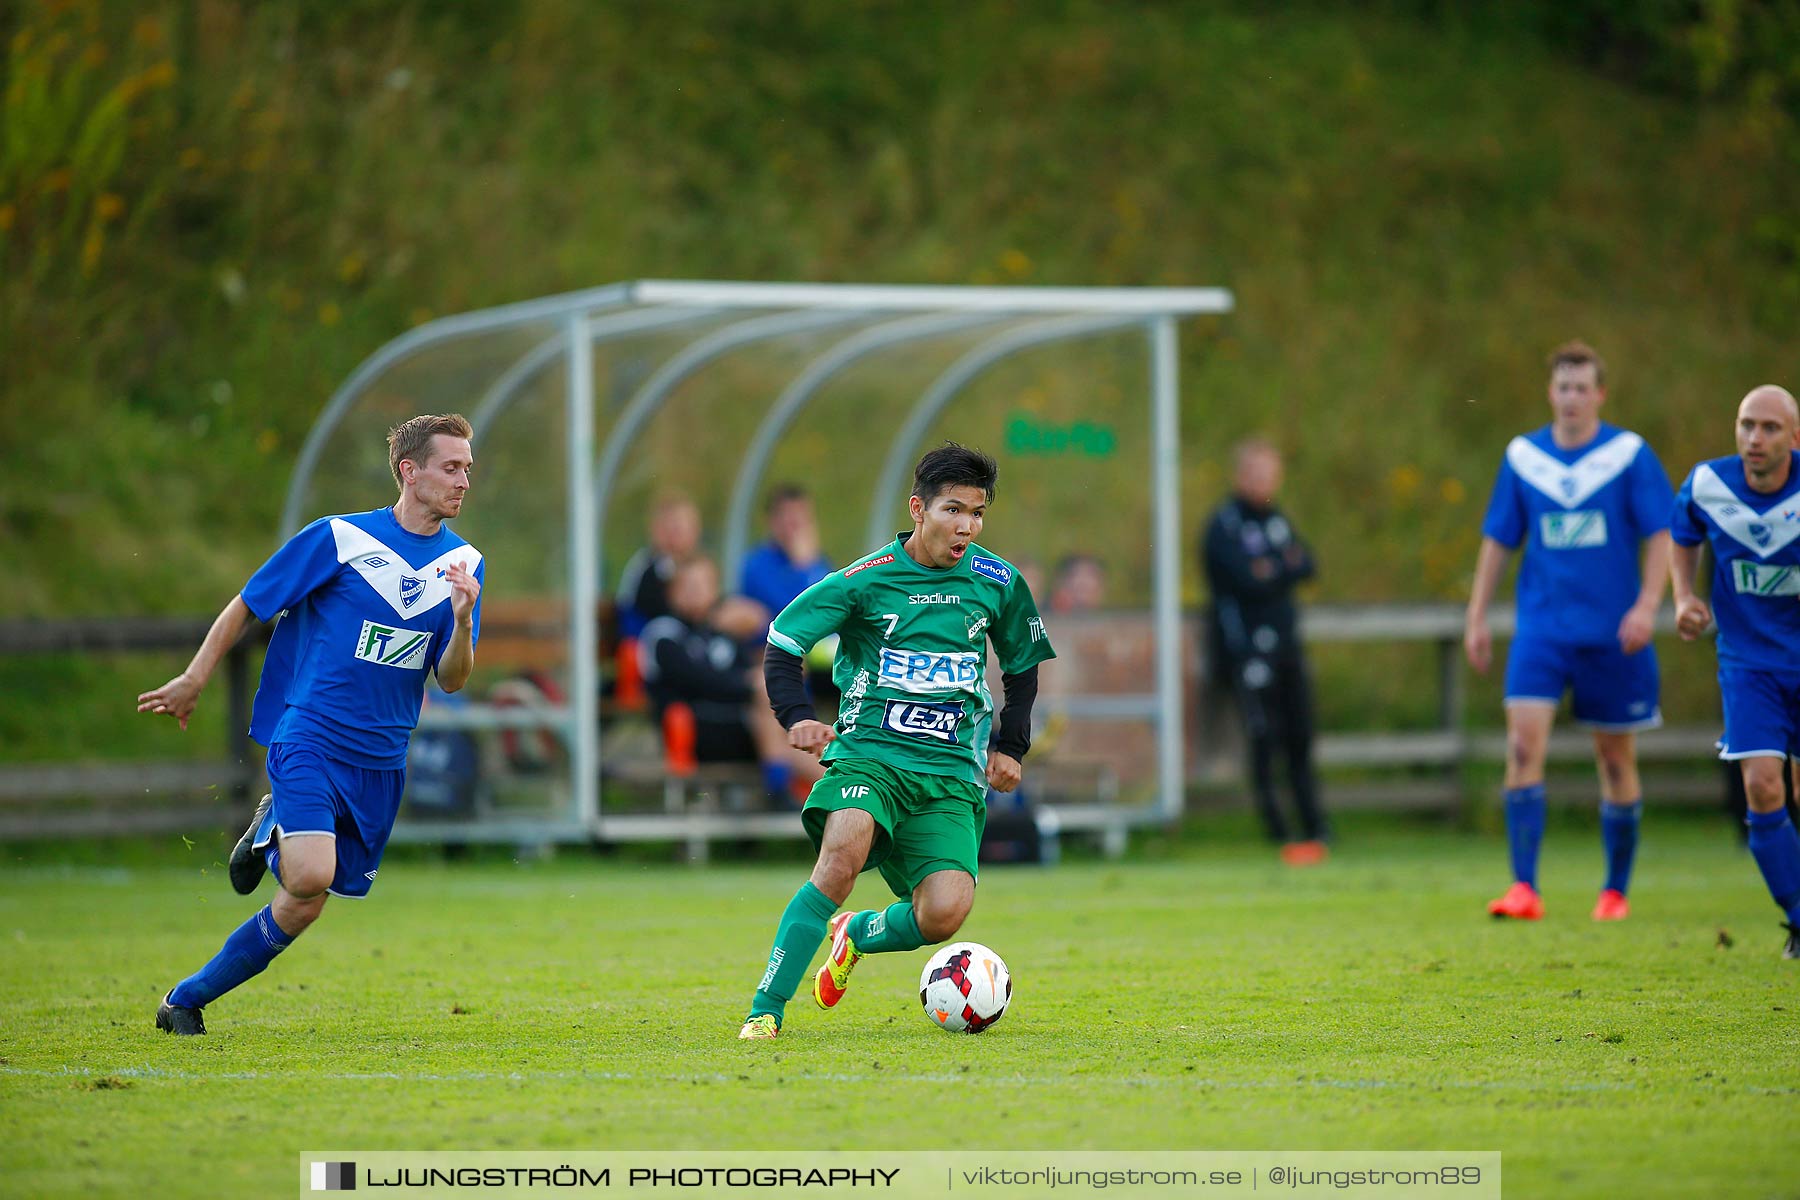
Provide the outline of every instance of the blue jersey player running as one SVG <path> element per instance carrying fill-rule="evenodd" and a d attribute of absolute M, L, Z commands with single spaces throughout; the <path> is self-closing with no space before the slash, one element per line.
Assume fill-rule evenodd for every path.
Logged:
<path fill-rule="evenodd" d="M 1487 907 L 1495 917 L 1537 920 L 1544 914 L 1537 886 L 1537 861 L 1545 820 L 1545 756 L 1556 709 L 1565 691 L 1573 691 L 1573 716 L 1592 730 L 1602 792 L 1601 823 L 1607 874 L 1592 914 L 1595 920 L 1623 920 L 1642 810 L 1634 734 L 1660 724 L 1658 666 L 1650 641 L 1670 558 L 1668 478 L 1653 451 L 1638 435 L 1600 421 L 1605 395 L 1603 362 L 1587 344 L 1571 341 L 1552 353 L 1548 396 L 1553 415 L 1551 425 L 1510 442 L 1489 502 L 1466 620 L 1465 651 L 1471 666 L 1484 674 L 1492 660 L 1487 608 L 1509 552 L 1526 545 L 1516 591 L 1516 630 L 1508 658 L 1504 689 L 1507 735 L 1504 800 L 1515 883 Z"/>
<path fill-rule="evenodd" d="M 458 515 L 471 480 L 470 425 L 460 415 L 416 416 L 389 433 L 389 461 L 401 495 L 392 507 L 316 520 L 283 545 L 224 608 L 185 672 L 138 698 L 138 711 L 174 716 L 185 729 L 207 679 L 252 620 L 280 620 L 271 637 L 252 714 L 251 736 L 266 746 L 270 790 L 232 855 L 228 870 L 234 890 L 249 895 L 271 867 L 279 883 L 274 899 L 230 935 L 214 958 L 167 993 L 156 1013 L 157 1028 L 177 1034 L 204 1034 L 203 1007 L 260 972 L 320 915 L 328 895 L 364 898 L 372 885 L 400 803 L 409 738 L 419 719 L 427 670 L 434 670 L 443 690 L 457 692 L 471 676 L 479 628 L 483 557 L 444 523 Z"/>
<path fill-rule="evenodd" d="M 1716 621 L 1718 670 L 1725 720 L 1722 757 L 1740 765 L 1748 803 L 1749 846 L 1774 901 L 1786 916 L 1785 959 L 1800 959 L 1800 838 L 1784 808 L 1784 768 L 1800 783 L 1800 591 L 1800 413 L 1792 393 L 1769 384 L 1752 390 L 1739 405 L 1736 429 L 1738 454 L 1697 464 L 1677 495 L 1673 521 L 1673 580 L 1679 636 L 1692 641 Z M 1694 589 L 1702 544 L 1712 550 L 1711 606 Z"/>

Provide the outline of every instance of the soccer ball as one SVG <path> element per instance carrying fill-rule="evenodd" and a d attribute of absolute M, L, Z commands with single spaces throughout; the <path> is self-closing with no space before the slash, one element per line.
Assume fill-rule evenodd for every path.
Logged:
<path fill-rule="evenodd" d="M 921 975 L 920 1000 L 926 1017 L 946 1032 L 976 1034 L 993 1025 L 1005 1012 L 1011 999 L 1011 977 L 1005 964 L 990 948 L 974 942 L 957 942 L 941 948 L 931 956 Z"/>

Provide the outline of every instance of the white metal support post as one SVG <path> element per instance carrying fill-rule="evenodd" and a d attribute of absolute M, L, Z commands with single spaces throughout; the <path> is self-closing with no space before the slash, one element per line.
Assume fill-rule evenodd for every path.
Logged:
<path fill-rule="evenodd" d="M 582 828 L 597 832 L 599 821 L 599 759 L 598 726 L 599 651 L 596 624 L 599 588 L 594 503 L 595 436 L 592 322 L 586 311 L 569 315 L 565 327 L 568 374 L 567 387 L 568 555 L 570 610 L 570 731 L 573 818 Z"/>
<path fill-rule="evenodd" d="M 1182 679 L 1182 644 L 1179 603 L 1181 535 L 1179 459 L 1179 399 L 1176 318 L 1164 314 L 1150 322 L 1152 404 L 1153 566 L 1153 607 L 1157 655 L 1159 803 L 1162 817 L 1175 820 L 1183 809 L 1185 762 Z"/>

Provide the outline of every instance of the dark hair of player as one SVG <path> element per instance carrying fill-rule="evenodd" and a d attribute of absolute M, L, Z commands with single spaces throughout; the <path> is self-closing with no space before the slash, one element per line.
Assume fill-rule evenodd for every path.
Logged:
<path fill-rule="evenodd" d="M 912 494 L 929 506 L 940 493 L 949 487 L 967 486 L 981 489 L 990 503 L 993 499 L 999 470 L 994 459 L 981 451 L 952 442 L 947 443 L 926 453 L 916 466 Z"/>
<path fill-rule="evenodd" d="M 1549 357 L 1548 364 L 1552 376 L 1559 367 L 1589 365 L 1595 367 L 1595 384 L 1603 386 L 1605 382 L 1605 364 L 1595 349 L 1582 340 L 1571 340 L 1557 347 Z"/>
<path fill-rule="evenodd" d="M 461 414 L 417 415 L 390 430 L 388 436 L 390 470 L 397 486 L 404 487 L 400 472 L 400 461 L 407 460 L 424 465 L 430 460 L 420 457 L 430 450 L 433 436 L 443 434 L 469 440 L 473 432 L 470 424 Z"/>

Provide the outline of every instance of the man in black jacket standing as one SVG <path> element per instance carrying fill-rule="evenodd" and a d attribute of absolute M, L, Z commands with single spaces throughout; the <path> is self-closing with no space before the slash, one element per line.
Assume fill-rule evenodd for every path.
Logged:
<path fill-rule="evenodd" d="M 1292 589 L 1315 574 L 1312 555 L 1273 502 L 1283 480 L 1280 453 L 1268 442 L 1252 438 L 1235 448 L 1233 493 L 1209 518 L 1200 549 L 1212 599 L 1208 614 L 1210 652 L 1217 681 L 1230 688 L 1242 715 L 1247 740 L 1250 779 L 1258 809 L 1270 839 L 1282 843 L 1282 860 L 1298 867 L 1324 860 L 1326 832 L 1312 759 L 1313 717 L 1310 685 L 1297 628 Z M 1273 764 L 1278 752 L 1285 762 L 1299 824 L 1297 839 L 1276 800 Z"/>

